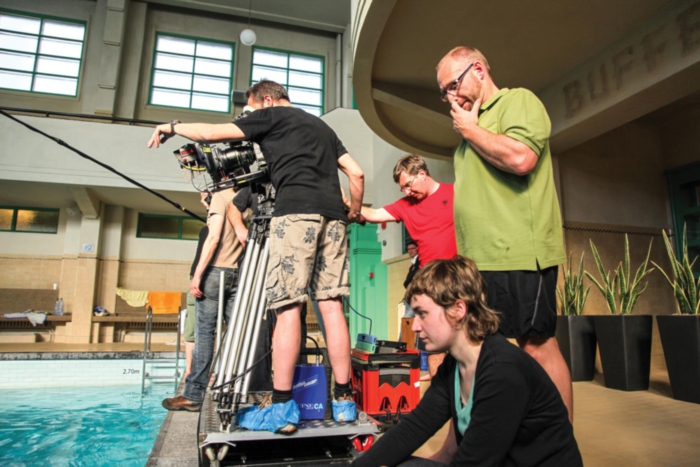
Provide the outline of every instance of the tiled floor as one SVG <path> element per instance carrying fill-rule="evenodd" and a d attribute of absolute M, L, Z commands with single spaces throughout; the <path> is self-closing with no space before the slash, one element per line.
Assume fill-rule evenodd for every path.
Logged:
<path fill-rule="evenodd" d="M 605 388 L 602 375 L 597 375 L 595 381 L 574 383 L 574 430 L 586 467 L 664 467 L 700 466 L 700 405 L 673 400 L 666 370 L 652 370 L 650 387 L 649 391 L 625 392 Z M 429 456 L 441 446 L 447 433 L 447 427 L 445 427 L 415 453 L 420 456 Z M 423 383 L 422 392 L 427 388 L 427 384 Z"/>

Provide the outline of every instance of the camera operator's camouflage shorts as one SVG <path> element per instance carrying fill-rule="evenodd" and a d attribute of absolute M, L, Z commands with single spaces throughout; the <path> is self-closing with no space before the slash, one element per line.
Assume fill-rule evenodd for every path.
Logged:
<path fill-rule="evenodd" d="M 349 295 L 346 222 L 328 218 L 318 214 L 295 214 L 272 218 L 270 230 L 270 258 L 267 270 L 266 292 L 270 308 L 275 309 L 291 304 L 305 302 L 308 296 L 306 291 L 311 287 L 311 298 L 315 300 L 323 300 Z"/>

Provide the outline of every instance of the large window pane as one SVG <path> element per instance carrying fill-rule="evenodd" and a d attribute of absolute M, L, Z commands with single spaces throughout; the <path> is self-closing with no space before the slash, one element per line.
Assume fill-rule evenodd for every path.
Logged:
<path fill-rule="evenodd" d="M 33 36 L 28 36 L 17 34 L 12 34 L 4 32 L 0 32 L 0 48 L 23 52 L 29 52 L 34 53 L 37 51 L 38 39 Z"/>
<path fill-rule="evenodd" d="M 275 51 L 259 48 L 254 48 L 251 78 L 251 85 L 265 79 L 277 82 L 287 88 L 292 104 L 314 115 L 320 116 L 323 112 L 324 95 L 323 91 L 324 81 L 324 57 L 302 56 L 283 51 Z"/>
<path fill-rule="evenodd" d="M 67 95 L 77 95 L 77 79 L 56 77 L 52 76 L 35 75 L 34 82 L 33 91 L 45 93 L 49 93 Z"/>
<path fill-rule="evenodd" d="M 230 80 L 205 76 L 195 76 L 193 86 L 192 85 L 193 90 L 219 94 L 224 94 L 228 95 L 230 92 Z"/>
<path fill-rule="evenodd" d="M 143 237 L 166 238 L 178 238 L 179 232 L 179 219 L 175 218 L 159 217 L 141 216 L 140 223 L 140 236 Z"/>
<path fill-rule="evenodd" d="M 260 65 L 267 65 L 284 68 L 287 68 L 288 64 L 288 54 L 284 53 L 273 52 L 264 50 L 255 50 L 253 57 L 253 63 Z"/>
<path fill-rule="evenodd" d="M 196 55 L 200 57 L 204 57 L 230 61 L 232 60 L 232 53 L 233 49 L 230 45 L 201 42 L 197 42 Z"/>
<path fill-rule="evenodd" d="M 85 25 L 73 22 L 29 17 L 0 13 L 0 49 L 4 49 L 0 54 L 0 67 L 25 72 L 27 74 L 0 71 L 0 84 L 2 88 L 73 96 L 77 96 L 78 82 L 80 76 L 82 52 L 84 44 Z M 46 75 L 56 75 L 70 77 L 65 79 Z"/>
<path fill-rule="evenodd" d="M 151 103 L 157 105 L 180 107 L 188 108 L 190 105 L 190 92 L 185 92 L 154 88 L 152 92 Z"/>
<path fill-rule="evenodd" d="M 227 62 L 212 60 L 197 58 L 195 62 L 195 73 L 202 74 L 219 76 L 224 77 L 231 77 L 231 66 L 230 62 Z"/>
<path fill-rule="evenodd" d="M 35 55 L 13 53 L 9 52 L 0 52 L 0 63 L 5 68 L 16 70 L 32 72 L 34 68 Z"/>
<path fill-rule="evenodd" d="M 193 93 L 192 98 L 192 109 L 211 110 L 224 112 L 228 110 L 229 99 L 228 96 L 219 96 L 204 94 Z"/>
<path fill-rule="evenodd" d="M 38 211 L 17 209 L 16 231 L 27 232 L 57 233 L 58 219 L 59 215 L 58 211 Z"/>
<path fill-rule="evenodd" d="M 186 55 L 194 55 L 195 47 L 195 41 L 188 39 L 171 37 L 163 36 L 159 36 L 157 42 L 157 50 L 163 52 L 169 52 Z"/>
<path fill-rule="evenodd" d="M 193 58 L 158 53 L 156 57 L 156 69 L 161 69 L 172 70 L 182 72 L 192 72 L 194 62 Z"/>
<path fill-rule="evenodd" d="M 40 43 L 39 52 L 42 54 L 54 55 L 64 57 L 77 58 L 81 58 L 82 52 L 82 43 L 78 42 L 47 38 L 43 38 Z"/>
<path fill-rule="evenodd" d="M 232 85 L 231 80 L 233 65 L 233 45 L 215 43 L 192 38 L 179 38 L 157 35 L 157 51 L 155 59 L 150 104 L 173 106 L 221 112 L 229 112 L 231 107 L 230 94 Z M 181 92 L 164 90 L 160 87 L 168 87 L 184 90 Z"/>
<path fill-rule="evenodd" d="M 85 28 L 83 26 L 75 24 L 50 21 L 46 20 L 44 23 L 42 33 L 45 35 L 57 37 L 82 41 L 84 37 Z"/>
<path fill-rule="evenodd" d="M 2 208 L 0 211 L 0 230 L 4 231 L 8 231 L 12 229 L 12 222 L 14 211 L 13 209 L 8 209 Z"/>
<path fill-rule="evenodd" d="M 153 82 L 154 86 L 165 87 L 179 89 L 190 90 L 192 83 L 192 75 L 188 74 L 162 71 L 156 71 Z"/>
<path fill-rule="evenodd" d="M 77 60 L 63 59 L 51 57 L 39 57 L 36 70 L 37 72 L 78 77 L 80 69 L 80 62 Z"/>
<path fill-rule="evenodd" d="M 8 89 L 14 89 L 18 90 L 31 91 L 32 76 L 31 74 L 11 72 L 0 70 L 0 87 Z"/>
<path fill-rule="evenodd" d="M 298 70 L 309 71 L 319 73 L 323 73 L 322 66 L 323 60 L 309 57 L 296 56 L 292 55 L 290 58 L 290 64 L 288 68 Z"/>
<path fill-rule="evenodd" d="M 41 20 L 33 18 L 23 17 L 11 15 L 0 14 L 0 29 L 35 34 L 39 34 L 41 24 Z"/>

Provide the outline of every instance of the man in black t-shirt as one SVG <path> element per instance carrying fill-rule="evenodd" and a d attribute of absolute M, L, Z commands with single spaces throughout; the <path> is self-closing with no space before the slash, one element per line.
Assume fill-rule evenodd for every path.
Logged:
<path fill-rule="evenodd" d="M 272 399 L 273 407 L 291 402 L 293 376 L 301 342 L 300 311 L 310 286 L 312 292 L 311 297 L 317 300 L 328 335 L 326 343 L 336 383 L 333 396 L 340 404 L 334 404 L 334 416 L 342 421 L 351 421 L 335 412 L 336 407 L 350 406 L 350 338 L 342 307 L 342 297 L 349 294 L 346 225 L 359 219 L 364 187 L 364 174 L 330 127 L 321 119 L 291 106 L 285 87 L 263 79 L 247 91 L 248 104 L 257 111 L 232 123 L 215 125 L 202 123 L 182 124 L 177 121 L 157 126 L 147 146 L 159 146 L 161 136 L 169 137 L 177 134 L 196 141 L 213 142 L 244 140 L 258 143 L 269 167 L 271 180 L 276 190 L 276 204 L 270 232 L 270 260 L 268 265 L 266 289 L 269 307 L 277 311 L 278 321 L 273 341 L 274 390 Z M 348 176 L 351 199 L 350 212 L 346 215 L 341 194 L 338 168 Z M 295 424 L 291 422 L 277 430 L 284 433 L 295 432 Z"/>

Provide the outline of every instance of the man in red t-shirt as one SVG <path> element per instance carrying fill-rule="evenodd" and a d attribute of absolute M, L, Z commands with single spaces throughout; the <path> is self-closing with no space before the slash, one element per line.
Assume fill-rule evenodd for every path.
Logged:
<path fill-rule="evenodd" d="M 394 168 L 393 177 L 400 189 L 406 196 L 391 204 L 379 209 L 361 207 L 361 221 L 375 223 L 403 221 L 411 238 L 416 242 L 418 248 L 419 268 L 423 267 L 431 261 L 439 259 L 450 259 L 457 255 L 457 251 L 453 218 L 453 206 L 454 192 L 453 185 L 439 183 L 430 177 L 427 165 L 421 156 L 409 154 L 400 159 Z M 429 355 L 429 375 L 420 379 L 427 380 L 435 374 L 445 355 L 445 353 Z"/>
<path fill-rule="evenodd" d="M 401 158 L 395 167 L 393 174 L 394 180 L 406 196 L 391 204 L 379 209 L 362 207 L 361 214 L 365 221 L 372 223 L 393 222 L 403 221 L 411 238 L 417 243 L 420 268 L 435 259 L 452 259 L 457 253 L 453 217 L 453 204 L 454 194 L 453 185 L 439 183 L 430 177 L 428 168 L 422 157 L 410 154 Z"/>

